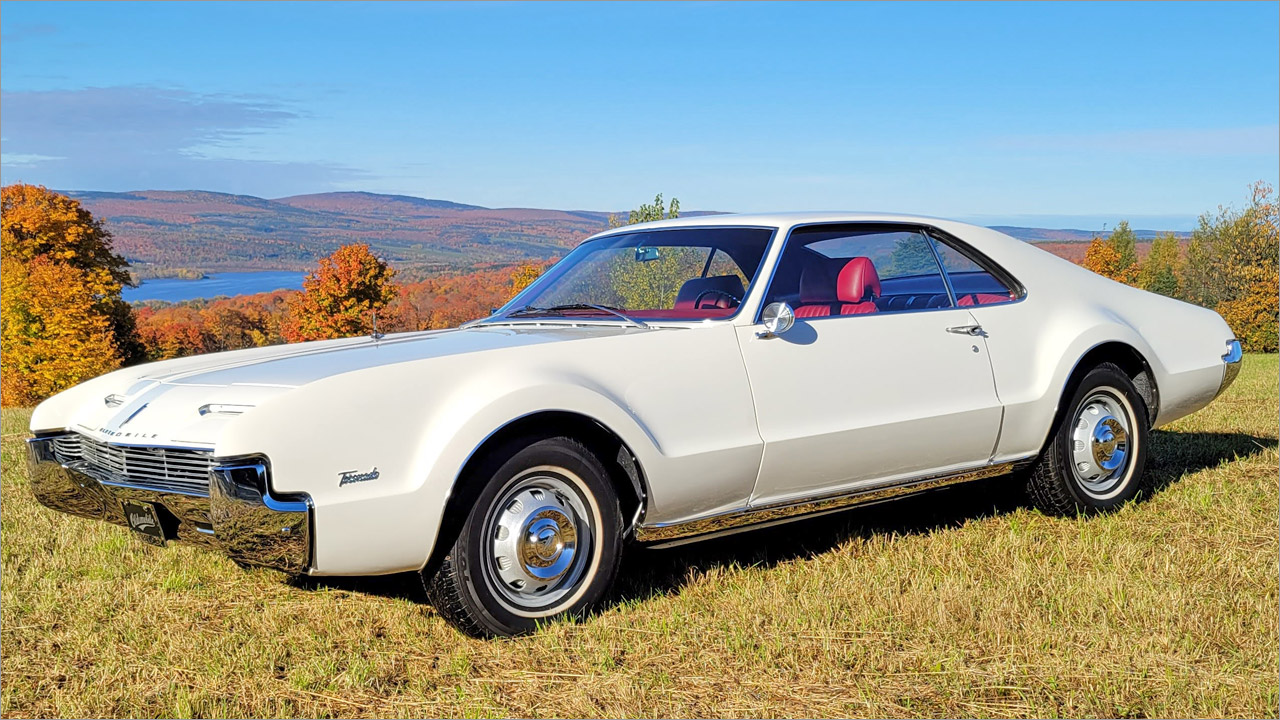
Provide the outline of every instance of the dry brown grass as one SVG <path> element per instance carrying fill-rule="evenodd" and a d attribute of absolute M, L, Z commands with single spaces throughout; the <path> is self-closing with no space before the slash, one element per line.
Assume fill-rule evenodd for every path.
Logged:
<path fill-rule="evenodd" d="M 20 452 L 27 411 L 4 410 L 0 582 L 0 710 L 6 716 L 921 716 L 1277 716 L 1278 707 L 1278 562 L 1277 358 L 1251 355 L 1231 394 L 1155 436 L 1151 469 L 1165 485 L 1149 498 L 1104 518 L 1055 519 L 1026 508 L 1003 480 L 682 549 L 632 553 L 611 606 L 581 624 L 557 624 L 529 638 L 486 643 L 461 637 L 432 614 L 407 576 L 291 585 L 270 571 L 244 571 L 217 555 L 190 548 L 153 549 L 134 541 L 123 529 L 60 515 L 37 505 L 29 494 Z"/>

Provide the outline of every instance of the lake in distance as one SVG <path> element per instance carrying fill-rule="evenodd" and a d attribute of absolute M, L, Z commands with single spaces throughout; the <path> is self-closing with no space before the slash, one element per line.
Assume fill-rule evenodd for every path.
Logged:
<path fill-rule="evenodd" d="M 158 300 L 172 302 L 268 292 L 280 289 L 301 289 L 305 273 L 300 272 L 275 271 L 262 271 L 258 272 L 217 273 L 200 280 L 191 280 L 172 278 L 147 279 L 138 288 L 124 288 L 121 295 L 126 302 L 134 302 L 146 300 Z"/>

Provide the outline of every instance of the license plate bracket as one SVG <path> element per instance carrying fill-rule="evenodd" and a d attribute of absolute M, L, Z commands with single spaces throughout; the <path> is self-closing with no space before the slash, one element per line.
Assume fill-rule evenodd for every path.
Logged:
<path fill-rule="evenodd" d="M 140 540 L 156 546 L 164 546 L 166 541 L 164 530 L 161 524 L 159 514 L 153 503 L 129 500 L 122 502 L 123 511 L 130 528 L 134 531 Z"/>

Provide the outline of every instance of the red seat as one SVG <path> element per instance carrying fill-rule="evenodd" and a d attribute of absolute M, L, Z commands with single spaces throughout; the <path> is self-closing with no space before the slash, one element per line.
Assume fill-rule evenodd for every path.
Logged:
<path fill-rule="evenodd" d="M 1011 301 L 1013 297 L 1012 293 L 972 293 L 958 297 L 957 306 L 968 306 L 1003 303 Z"/>
<path fill-rule="evenodd" d="M 874 313 L 878 311 L 875 301 L 881 294 L 881 283 L 872 261 L 866 257 L 854 257 L 846 263 L 838 275 L 836 289 L 837 298 L 841 302 L 840 315 L 848 315 Z"/>
<path fill-rule="evenodd" d="M 814 263 L 805 267 L 801 272 L 799 286 L 800 305 L 794 310 L 796 317 L 806 318 L 873 313 L 878 311 L 874 300 L 881 294 L 880 280 L 872 262 L 868 257 L 856 257 L 844 262 L 837 273 L 833 272 L 836 265 L 829 263 Z"/>
<path fill-rule="evenodd" d="M 814 261 L 802 268 L 799 280 L 799 304 L 794 310 L 795 316 L 800 318 L 823 317 L 831 315 L 833 305 L 837 303 L 836 290 L 836 274 L 831 263 Z"/>

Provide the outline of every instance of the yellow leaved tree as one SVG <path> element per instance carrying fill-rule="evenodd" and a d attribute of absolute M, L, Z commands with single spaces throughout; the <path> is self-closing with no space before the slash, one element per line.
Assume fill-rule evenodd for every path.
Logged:
<path fill-rule="evenodd" d="M 77 201 L 35 185 L 16 184 L 0 188 L 0 395 L 5 405 L 29 405 L 79 382 L 117 368 L 141 355 L 130 309 L 121 299 L 121 288 L 130 284 L 127 262 L 113 251 L 111 234 Z"/>

